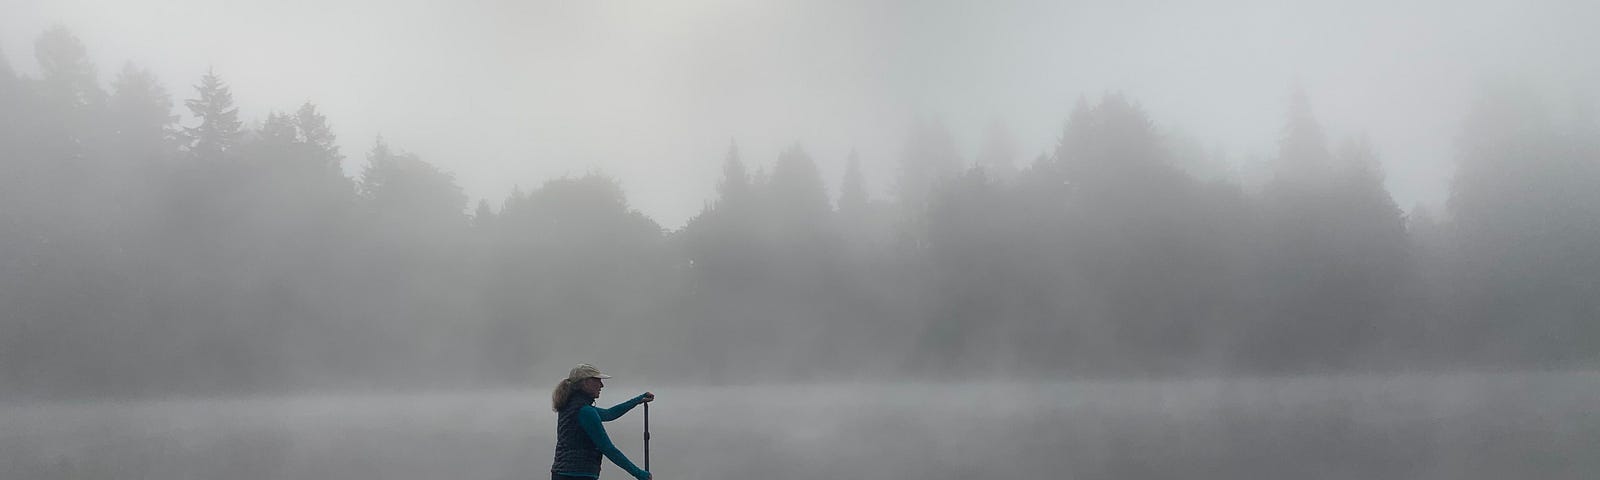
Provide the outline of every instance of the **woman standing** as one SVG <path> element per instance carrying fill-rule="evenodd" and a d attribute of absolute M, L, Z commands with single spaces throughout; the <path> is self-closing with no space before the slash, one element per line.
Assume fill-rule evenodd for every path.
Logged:
<path fill-rule="evenodd" d="M 603 379 L 612 378 L 591 365 L 581 364 L 569 371 L 569 376 L 557 385 L 552 394 L 552 409 L 558 413 L 557 438 L 551 480 L 575 480 L 598 479 L 602 454 L 639 480 L 651 480 L 651 474 L 633 464 L 610 440 L 602 424 L 620 417 L 639 404 L 654 401 L 654 394 L 647 392 L 607 409 L 602 409 L 592 406 L 604 387 Z"/>

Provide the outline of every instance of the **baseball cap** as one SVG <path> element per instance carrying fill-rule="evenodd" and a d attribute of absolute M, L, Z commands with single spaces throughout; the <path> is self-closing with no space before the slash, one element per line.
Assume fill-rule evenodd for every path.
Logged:
<path fill-rule="evenodd" d="M 589 364 L 579 364 L 570 371 L 568 379 L 575 381 L 590 378 L 595 378 L 606 379 L 613 377 L 603 373 L 595 367 Z"/>

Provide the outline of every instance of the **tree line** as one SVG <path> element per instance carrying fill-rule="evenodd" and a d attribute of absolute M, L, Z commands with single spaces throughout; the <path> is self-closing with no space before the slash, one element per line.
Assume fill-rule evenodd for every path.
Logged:
<path fill-rule="evenodd" d="M 1403 368 L 1535 368 L 1593 366 L 1600 356 L 1600 129 L 1592 116 L 1568 115 L 1523 89 L 1489 89 L 1465 120 L 1446 209 L 1402 211 L 1385 189 L 1378 151 L 1362 138 L 1328 140 L 1303 93 L 1292 98 L 1270 179 L 1259 188 L 1195 172 L 1210 159 L 1161 133 L 1136 102 L 1116 93 L 1078 102 L 1052 149 L 1024 163 L 1002 129 L 992 129 L 976 157 L 964 157 L 940 122 L 919 120 L 907 137 L 890 197 L 872 196 L 855 153 L 833 196 L 810 153 L 801 144 L 785 148 L 769 166 L 732 146 L 726 152 L 715 198 L 681 228 L 667 230 L 629 205 L 618 183 L 600 174 L 561 178 L 473 207 L 449 173 L 378 138 L 357 177 L 347 177 L 332 123 L 311 103 L 269 113 L 257 124 L 242 122 L 226 81 L 211 71 L 180 102 L 192 120 L 179 121 L 172 96 L 148 71 L 127 64 L 106 87 L 80 40 L 58 26 L 35 42 L 38 75 L 22 75 L 0 60 L 0 392 L 23 397 L 249 392 L 307 388 L 450 387 L 539 383 L 533 367 L 596 359 L 665 378 L 726 383 L 748 378 L 982 377 L 991 375 L 1092 376 L 1291 373 Z"/>

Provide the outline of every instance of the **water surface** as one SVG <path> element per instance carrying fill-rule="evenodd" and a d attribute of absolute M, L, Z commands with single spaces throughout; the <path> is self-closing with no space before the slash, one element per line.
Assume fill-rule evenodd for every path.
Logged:
<path fill-rule="evenodd" d="M 1565 373 L 1325 376 L 1264 379 L 947 383 L 844 383 L 699 387 L 651 386 L 660 399 L 651 406 L 652 466 L 658 479 L 719 479 L 1214 478 L 1443 479 L 1600 478 L 1600 373 Z M 8 479 L 548 479 L 554 416 L 549 410 L 547 389 L 518 390 L 393 394 L 357 394 L 0 406 L 0 477 Z M 642 464 L 642 410 L 606 425 L 621 449 Z M 599 403 L 609 405 L 639 392 L 641 386 L 615 380 Z M 607 462 L 602 478 L 624 480 L 625 474 Z"/>

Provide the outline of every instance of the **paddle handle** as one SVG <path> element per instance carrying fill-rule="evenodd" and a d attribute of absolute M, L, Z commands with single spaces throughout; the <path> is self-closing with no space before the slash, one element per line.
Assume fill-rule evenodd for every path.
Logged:
<path fill-rule="evenodd" d="M 645 403 L 644 408 L 644 432 L 643 436 L 644 442 L 644 465 L 646 471 L 650 470 L 650 448 L 649 417 L 649 403 Z"/>

